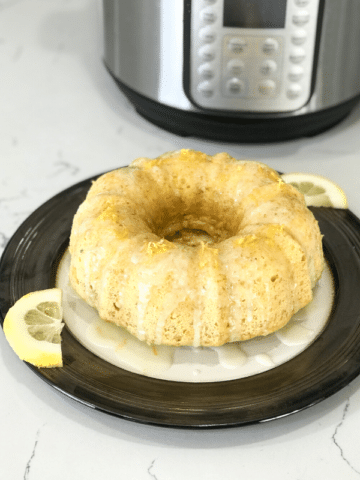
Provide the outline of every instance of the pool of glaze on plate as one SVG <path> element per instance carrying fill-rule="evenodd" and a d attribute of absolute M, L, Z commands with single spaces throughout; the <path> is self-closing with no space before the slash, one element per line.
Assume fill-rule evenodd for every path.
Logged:
<path fill-rule="evenodd" d="M 288 361 L 306 349 L 317 337 L 325 327 L 331 310 L 334 296 L 334 287 L 331 273 L 328 264 L 314 290 L 314 297 L 311 303 L 293 316 L 288 325 L 274 334 L 218 347 L 184 347 L 150 346 L 134 337 L 122 328 L 101 320 L 96 311 L 82 300 L 70 286 L 69 277 L 70 254 L 67 249 L 59 266 L 56 286 L 63 290 L 63 298 L 64 320 L 71 332 L 87 349 L 115 366 L 137 373 L 156 378 L 175 381 L 198 382 L 224 381 L 242 378 L 266 371 Z"/>

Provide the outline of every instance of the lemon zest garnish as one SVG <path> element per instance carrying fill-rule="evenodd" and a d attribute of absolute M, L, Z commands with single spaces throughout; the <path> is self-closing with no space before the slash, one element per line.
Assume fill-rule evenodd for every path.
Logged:
<path fill-rule="evenodd" d="M 200 257 L 199 266 L 200 268 L 204 268 L 206 266 L 211 266 L 216 269 L 217 269 L 219 265 L 218 260 L 218 254 L 219 250 L 218 249 L 209 247 L 207 244 L 201 241 L 200 244 L 200 248 L 199 253 Z"/>
<path fill-rule="evenodd" d="M 280 234 L 284 232 L 284 225 L 282 224 L 271 224 L 267 226 L 267 233 L 272 237 L 280 233 Z"/>
<path fill-rule="evenodd" d="M 150 159 L 145 162 L 144 163 L 141 167 L 142 168 L 146 170 L 149 170 L 155 166 L 159 165 L 161 162 L 165 162 L 168 157 L 164 159 L 160 158 Z"/>
<path fill-rule="evenodd" d="M 280 178 L 279 176 L 275 171 L 271 170 L 270 171 L 269 177 L 274 180 L 276 181 L 281 180 L 281 176 Z"/>
<path fill-rule="evenodd" d="M 119 215 L 117 211 L 115 210 L 113 206 L 108 206 L 103 210 L 101 214 L 97 216 L 95 220 L 98 221 L 110 220 L 114 222 L 117 222 L 119 219 Z"/>
<path fill-rule="evenodd" d="M 234 247 L 242 246 L 245 247 L 252 246 L 258 241 L 258 237 L 254 234 L 250 234 L 252 235 L 247 235 L 244 237 L 237 239 L 236 238 L 233 242 Z"/>
<path fill-rule="evenodd" d="M 146 251 L 148 255 L 153 256 L 161 253 L 165 253 L 165 252 L 173 249 L 176 248 L 172 243 L 163 239 L 158 242 L 148 242 Z"/>
<path fill-rule="evenodd" d="M 183 161 L 192 162 L 199 162 L 197 163 L 203 162 L 207 162 L 209 161 L 208 157 L 205 153 L 198 151 L 197 151 L 190 149 L 181 149 L 180 153 L 179 160 Z"/>

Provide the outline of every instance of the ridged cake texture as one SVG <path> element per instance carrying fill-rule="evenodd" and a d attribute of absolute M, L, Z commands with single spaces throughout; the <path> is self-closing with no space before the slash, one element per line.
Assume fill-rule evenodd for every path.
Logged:
<path fill-rule="evenodd" d="M 71 264 L 70 279 L 72 286 L 81 297 L 98 311 L 101 318 L 125 328 L 138 338 L 151 344 L 206 346 L 217 346 L 272 333 L 287 324 L 292 316 L 311 301 L 313 289 L 324 268 L 321 234 L 316 219 L 306 206 L 303 195 L 290 185 L 283 182 L 275 170 L 260 162 L 236 160 L 224 152 L 211 156 L 192 150 L 181 150 L 168 153 L 155 159 L 139 158 L 126 167 L 104 174 L 94 182 L 74 218 L 70 241 Z"/>

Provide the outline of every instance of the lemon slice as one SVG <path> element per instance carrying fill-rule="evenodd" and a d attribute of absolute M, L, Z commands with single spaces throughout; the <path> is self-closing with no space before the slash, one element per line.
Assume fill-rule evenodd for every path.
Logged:
<path fill-rule="evenodd" d="M 307 206 L 318 206 L 340 208 L 344 209 L 348 207 L 348 204 L 346 196 L 343 190 L 335 183 L 329 179 L 320 175 L 304 173 L 289 173 L 282 176 L 283 181 L 292 185 L 300 191 L 304 195 Z"/>
<path fill-rule="evenodd" d="M 6 339 L 19 358 L 28 362 L 38 367 L 62 367 L 61 332 L 64 325 L 62 321 L 62 290 L 58 288 L 53 289 L 43 290 L 34 292 L 21 297 L 9 310 L 5 317 L 3 327 Z"/>

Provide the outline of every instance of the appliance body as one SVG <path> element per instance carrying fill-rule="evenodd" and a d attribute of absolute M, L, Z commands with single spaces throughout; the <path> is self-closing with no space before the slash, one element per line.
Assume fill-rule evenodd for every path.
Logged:
<path fill-rule="evenodd" d="M 109 71 L 140 114 L 161 127 L 182 135 L 190 135 L 222 141 L 253 142 L 279 141 L 319 133 L 341 121 L 360 100 L 360 0 L 103 0 L 105 42 L 104 62 Z"/>

